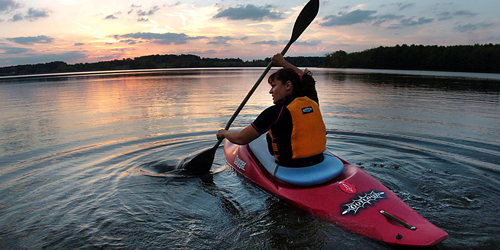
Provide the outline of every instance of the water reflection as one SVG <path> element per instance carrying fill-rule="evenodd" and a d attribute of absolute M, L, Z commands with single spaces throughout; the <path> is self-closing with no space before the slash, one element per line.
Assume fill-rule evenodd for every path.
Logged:
<path fill-rule="evenodd" d="M 407 73 L 412 73 L 407 71 L 399 71 L 395 74 L 365 73 L 353 73 L 329 71 L 323 73 L 328 81 L 333 82 L 347 82 L 351 81 L 368 83 L 381 87 L 408 88 L 417 88 L 434 89 L 448 91 L 457 91 L 461 92 L 465 91 L 472 92 L 482 92 L 498 94 L 500 91 L 499 79 L 467 77 L 463 76 L 459 73 L 454 77 L 447 76 L 419 75 L 404 74 Z M 479 73 L 477 77 L 481 77 Z"/>
<path fill-rule="evenodd" d="M 222 147 L 216 153 L 211 174 L 201 178 L 183 177 L 175 168 L 180 160 L 215 145 L 215 130 L 223 127 L 261 73 L 262 69 L 185 70 L 154 72 L 106 73 L 89 76 L 54 76 L 39 78 L 0 80 L 0 224 L 0 248 L 187 248 L 198 249 L 229 248 L 256 248 L 260 249 L 297 248 L 389 249 L 386 245 L 352 234 L 282 202 L 259 189 L 230 170 L 224 159 Z M 441 247 L 452 249 L 492 246 L 499 222 L 495 210 L 498 206 L 496 198 L 500 195 L 500 128 L 499 81 L 474 79 L 470 77 L 430 76 L 342 71 L 331 69 L 312 69 L 317 82 L 321 108 L 328 130 L 328 149 L 370 173 L 426 218 L 451 234 Z M 234 130 L 246 126 L 264 109 L 272 104 L 267 83 L 263 82 L 233 124 Z"/>

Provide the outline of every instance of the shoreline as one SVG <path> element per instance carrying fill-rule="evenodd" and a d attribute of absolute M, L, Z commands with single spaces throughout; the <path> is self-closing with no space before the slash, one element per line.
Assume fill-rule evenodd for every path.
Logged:
<path fill-rule="evenodd" d="M 50 73 L 36 74 L 20 75 L 0 76 L 0 81 L 9 80 L 15 80 L 35 78 L 58 77 L 86 76 L 97 75 L 141 74 L 181 71 L 204 70 L 234 70 L 249 69 L 260 70 L 266 67 L 194 67 L 192 68 L 172 68 L 150 69 L 138 69 L 116 70 L 89 71 L 73 72 Z M 310 69 L 332 71 L 336 72 L 357 73 L 373 73 L 401 75 L 431 76 L 434 77 L 454 77 L 493 80 L 500 81 L 500 73 L 461 72 L 451 71 L 440 71 L 418 70 L 377 69 L 351 68 L 337 68 L 315 67 L 307 67 Z"/>

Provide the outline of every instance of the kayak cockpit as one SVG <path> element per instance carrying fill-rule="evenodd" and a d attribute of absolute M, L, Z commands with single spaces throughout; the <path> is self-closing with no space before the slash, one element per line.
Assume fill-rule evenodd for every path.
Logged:
<path fill-rule="evenodd" d="M 269 153 L 265 136 L 261 136 L 250 143 L 249 147 L 252 152 L 270 174 L 274 176 L 278 179 L 289 184 L 300 186 L 314 186 L 323 184 L 335 178 L 341 174 L 344 168 L 344 163 L 338 158 L 327 151 L 324 152 L 324 159 L 322 162 L 315 165 L 305 167 L 295 168 L 281 166 L 277 164 L 274 157 Z"/>

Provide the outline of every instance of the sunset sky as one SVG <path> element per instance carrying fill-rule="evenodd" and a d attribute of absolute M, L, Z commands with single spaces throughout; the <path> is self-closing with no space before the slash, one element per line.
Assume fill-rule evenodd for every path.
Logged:
<path fill-rule="evenodd" d="M 19 0 L 0 0 L 0 67 L 24 64 L 32 64 L 55 61 L 63 61 L 70 63 L 96 62 L 155 54 L 194 54 L 202 57 L 239 58 L 244 60 L 263 59 L 281 51 L 288 41 L 295 20 L 307 0 L 191 0 L 187 1 L 169 0 Z M 292 45 L 287 56 L 321 56 L 339 50 L 354 52 L 380 46 L 394 46 L 398 44 L 453 45 L 500 43 L 500 0 L 450 0 L 388 1 L 329 0 L 321 1 L 318 16 L 302 36 Z"/>

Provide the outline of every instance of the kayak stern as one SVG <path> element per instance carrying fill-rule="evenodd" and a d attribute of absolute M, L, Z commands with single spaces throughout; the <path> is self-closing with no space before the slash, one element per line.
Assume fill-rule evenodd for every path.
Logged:
<path fill-rule="evenodd" d="M 241 146 L 230 143 L 226 140 L 224 147 L 224 152 L 227 162 L 238 172 L 268 192 L 297 207 L 329 221 L 346 230 L 354 232 L 364 236 L 394 245 L 422 247 L 435 245 L 447 238 L 448 234 L 428 221 L 417 213 L 380 182 L 361 169 L 339 158 L 344 164 L 344 169 L 339 176 L 324 184 L 308 187 L 301 187 L 288 184 L 278 179 L 268 172 L 256 157 L 248 145 Z"/>

